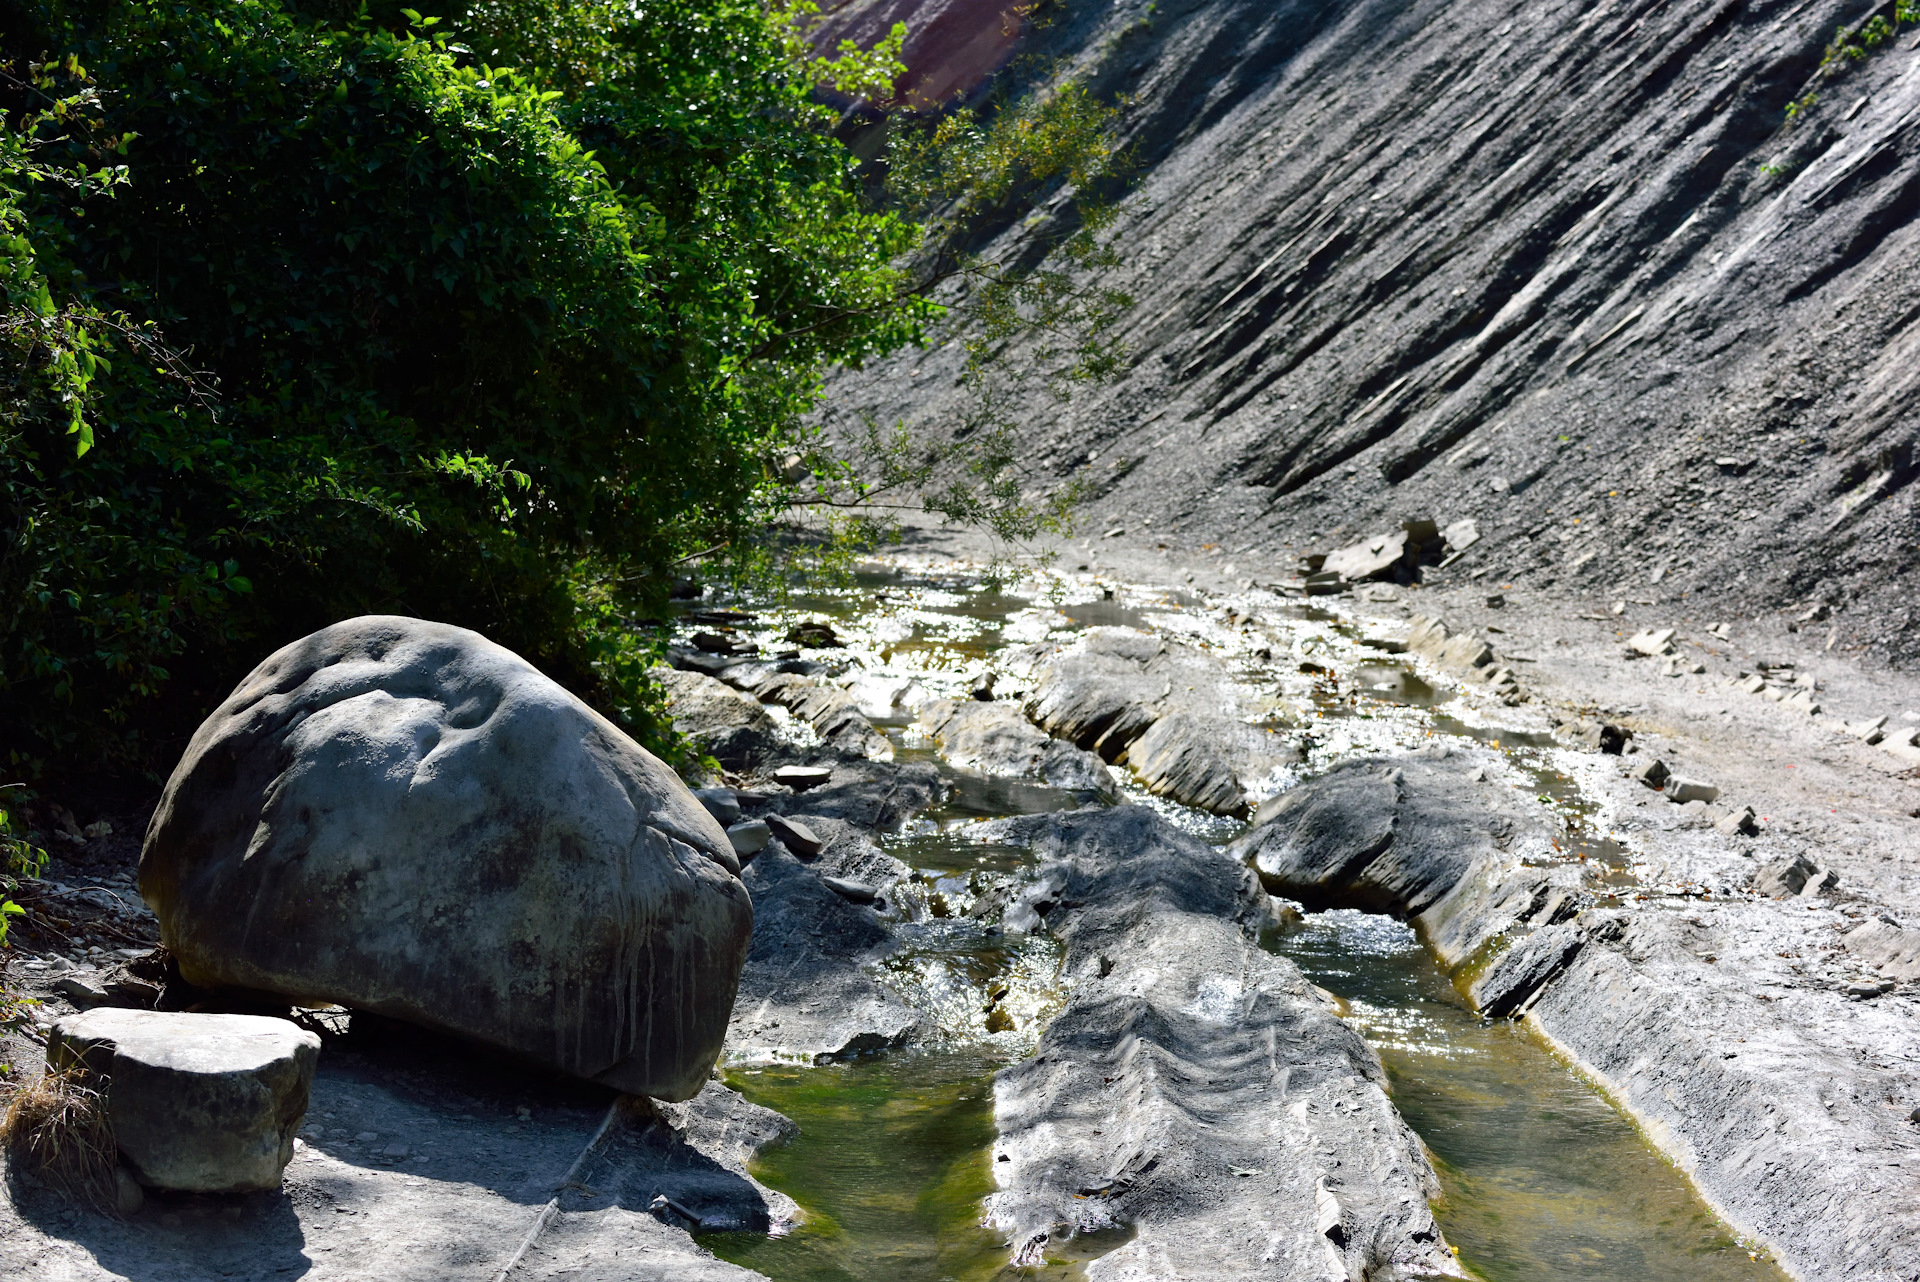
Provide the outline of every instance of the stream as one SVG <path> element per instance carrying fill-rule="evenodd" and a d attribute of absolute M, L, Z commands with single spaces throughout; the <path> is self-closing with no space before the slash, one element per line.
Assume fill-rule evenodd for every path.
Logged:
<path fill-rule="evenodd" d="M 963 914 L 965 903 L 1028 865 L 1025 851 L 972 841 L 968 829 L 984 819 L 1069 808 L 1076 798 L 1030 781 L 995 778 L 942 763 L 904 717 L 875 717 L 901 760 L 933 760 L 950 786 L 947 800 L 880 844 L 915 871 L 911 889 L 932 912 L 897 928 L 903 944 L 886 960 L 884 977 L 936 1031 L 923 1048 L 833 1065 L 733 1067 L 727 1084 L 800 1125 L 797 1139 L 762 1156 L 755 1175 L 794 1198 L 809 1217 L 786 1237 L 706 1233 L 699 1240 L 717 1255 L 781 1282 L 907 1282 L 1077 1275 L 1114 1241 L 1054 1243 L 1045 1269 L 1011 1269 L 1004 1244 L 981 1225 L 981 1199 L 992 1191 L 992 1073 L 1026 1056 L 1056 1006 L 1057 950 L 1043 934 L 1010 941 Z M 1443 1193 L 1433 1211 L 1464 1265 L 1487 1282 L 1780 1280 L 1784 1275 L 1737 1240 L 1630 1120 L 1524 1027 L 1478 1018 L 1409 926 L 1386 917 L 1337 909 L 1312 915 L 1269 945 L 1342 1001 L 1342 1013 L 1382 1057 L 1394 1103 L 1431 1151 Z M 846 592 L 798 599 L 763 615 L 772 646 L 793 619 L 830 618 L 861 665 L 919 679 L 937 696 L 964 691 L 1003 645 L 1108 624 L 1193 632 L 1206 617 L 1196 601 L 1053 581 L 1052 598 L 975 589 L 967 580 L 874 573 Z M 1586 865 L 1589 888 L 1601 896 L 1634 884 L 1632 861 L 1598 826 L 1571 764 L 1549 740 L 1489 725 L 1458 709 L 1401 663 L 1357 648 L 1358 632 L 1322 611 L 1301 607 L 1287 619 L 1302 674 L 1289 693 L 1312 714 L 1308 774 L 1341 756 L 1455 736 L 1494 745 L 1564 821 L 1562 856 Z M 1231 841 L 1243 823 L 1184 808 L 1128 783 L 1122 801 L 1146 804 L 1209 842 Z"/>

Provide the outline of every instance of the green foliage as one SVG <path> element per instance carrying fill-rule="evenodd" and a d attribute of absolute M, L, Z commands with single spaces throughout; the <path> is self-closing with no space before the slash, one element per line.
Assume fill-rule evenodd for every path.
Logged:
<path fill-rule="evenodd" d="M 1839 27 L 1827 47 L 1815 75 L 1817 81 L 1837 80 L 1854 66 L 1863 63 L 1875 52 L 1893 43 L 1902 26 L 1920 21 L 1920 0 L 1894 0 L 1892 21 L 1882 13 L 1853 28 Z M 1820 102 L 1817 93 L 1809 91 L 1789 104 L 1785 113 L 1790 126 L 1806 116 Z"/>
<path fill-rule="evenodd" d="M 932 488 L 932 508 L 1015 535 L 1060 525 L 1069 494 L 1028 501 L 1001 412 L 957 451 L 907 457 L 891 444 L 825 441 L 810 423 L 826 367 L 867 360 L 965 320 L 971 371 L 990 407 L 990 343 L 1022 332 L 1048 334 L 1046 377 L 1061 388 L 1117 367 L 1107 330 L 1124 299 L 1079 291 L 1075 274 L 1104 262 L 1102 203 L 1089 197 L 1046 271 L 990 261 L 967 247 L 1035 195 L 1112 182 L 1111 112 L 1069 84 L 1025 102 L 908 124 L 895 177 L 878 183 L 837 138 L 816 84 L 877 99 L 897 72 L 903 29 L 869 50 L 813 51 L 811 3 L 486 0 L 444 18 L 336 0 L 0 0 L 0 278 L 7 363 L 0 371 L 0 739 L 23 770 L 90 764 L 164 770 L 184 733 L 270 648 L 359 612 L 407 613 L 473 627 L 517 650 L 657 748 L 676 750 L 646 672 L 660 652 L 654 630 L 678 565 L 717 551 L 728 574 L 777 578 L 797 533 L 845 548 L 877 535 L 876 497 Z"/>
<path fill-rule="evenodd" d="M 46 851 L 30 844 L 15 822 L 13 811 L 6 804 L 0 804 L 0 946 L 5 946 L 12 917 L 24 915 L 25 910 L 11 898 L 18 893 L 20 879 L 38 876 L 44 869 L 47 859 Z M 5 798 L 9 792 L 24 791 L 23 785 L 16 784 L 0 787 L 0 798 Z"/>

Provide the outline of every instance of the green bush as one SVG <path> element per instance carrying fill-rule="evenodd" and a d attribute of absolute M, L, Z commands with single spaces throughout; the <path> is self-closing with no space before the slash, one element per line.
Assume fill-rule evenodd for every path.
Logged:
<path fill-rule="evenodd" d="M 267 0 L 98 0 L 5 8 L 7 64 L 51 69 L 9 85 L 7 126 L 53 171 L 95 166 L 128 134 L 126 181 L 110 192 L 5 174 L 10 317 L 37 280 L 105 322 L 87 328 L 104 363 L 84 390 L 92 448 L 78 454 L 57 352 L 33 334 L 13 335 L 0 440 L 5 548 L 0 549 L 0 733 L 16 762 L 165 768 L 181 734 L 263 653 L 339 617 L 374 611 L 411 613 L 474 627 L 513 647 L 656 744 L 663 739 L 645 680 L 650 642 L 628 625 L 660 609 L 675 560 L 766 518 L 765 460 L 782 449 L 816 388 L 820 363 L 912 338 L 916 313 L 896 306 L 891 258 L 911 240 L 905 224 L 861 211 L 845 152 L 813 127 L 779 38 L 754 7 L 648 9 L 656 29 L 628 31 L 631 74 L 572 99 L 413 29 L 295 13 Z M 86 93 L 89 76 L 101 88 L 98 109 L 56 115 L 46 105 Z M 132 343 L 151 322 L 168 347 Z M 560 114 L 605 150 L 595 159 Z"/>
<path fill-rule="evenodd" d="M 1100 202 L 1087 202 L 1051 268 L 997 264 L 973 246 L 1038 194 L 1113 189 L 1113 113 L 1068 82 L 1012 104 L 890 122 L 899 164 L 859 165 L 815 87 L 884 100 L 903 34 L 824 58 L 808 46 L 809 0 L 482 0 L 439 19 L 363 0 L 0 0 L 0 351 L 0 750 L 27 777 L 78 767 L 164 773 L 185 736 L 245 671 L 272 649 L 343 616 L 393 611 L 470 626 L 519 651 L 653 747 L 678 755 L 647 673 L 675 568 L 719 549 L 731 575 L 782 574 L 794 510 L 859 514 L 917 492 L 927 508 L 1016 537 L 1059 525 L 1070 489 L 1031 502 L 983 364 L 1015 332 L 1041 332 L 1061 368 L 1018 373 L 1069 383 L 1119 368 L 1110 333 L 1126 297 L 1079 287 L 1074 274 L 1102 262 Z M 835 443 L 808 425 L 825 369 L 923 340 L 934 323 L 977 323 L 966 348 L 989 426 L 941 452 L 883 430 Z M 858 517 L 808 527 L 840 550 L 877 527 Z M 951 314 L 927 299 L 964 276 L 966 301 Z"/>

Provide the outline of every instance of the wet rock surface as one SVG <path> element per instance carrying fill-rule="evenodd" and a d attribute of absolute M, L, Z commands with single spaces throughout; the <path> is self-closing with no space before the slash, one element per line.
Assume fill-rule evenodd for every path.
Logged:
<path fill-rule="evenodd" d="M 1033 777 L 1059 789 L 1111 798 L 1116 784 L 1105 763 L 1096 755 L 1055 738 L 1034 726 L 1016 703 L 936 700 L 922 707 L 917 723 L 936 739 L 946 760 L 956 765 L 977 769 L 989 774 Z"/>
<path fill-rule="evenodd" d="M 1030 843 L 1040 861 L 1023 903 L 1064 943 L 1073 996 L 1042 1036 L 1036 1055 L 996 1079 L 995 1193 L 988 1199 L 991 1222 L 1010 1237 L 1015 1263 L 1038 1263 L 1059 1240 L 1127 1226 L 1131 1237 L 1087 1266 L 1090 1279 L 1178 1275 L 1317 1279 L 1332 1276 L 1462 1276 L 1427 1208 L 1437 1189 L 1421 1145 L 1393 1111 L 1377 1058 L 1289 962 L 1259 949 L 1255 936 L 1269 921 L 1269 902 L 1244 865 L 1137 807 L 995 823 L 995 838 Z"/>
<path fill-rule="evenodd" d="M 838 881 L 861 885 L 877 896 L 906 876 L 907 868 L 869 843 L 861 830 L 840 820 L 807 814 L 804 821 L 827 840 L 820 854 L 803 860 L 779 841 L 755 856 L 743 876 L 756 905 L 755 927 L 727 1038 L 727 1061 L 732 1064 L 785 1061 L 818 1062 L 899 1048 L 912 1039 L 921 1026 L 918 1016 L 897 994 L 875 979 L 872 966 L 892 946 L 893 934 L 871 906 L 835 888 Z"/>
<path fill-rule="evenodd" d="M 335 1002 L 459 1034 L 622 1089 L 681 1099 L 697 1093 L 719 1051 L 753 916 L 734 850 L 715 820 L 663 764 L 520 657 L 463 628 L 373 615 L 329 627 L 277 652 L 251 673 L 197 732 L 160 801 L 141 857 L 140 887 L 186 980 L 205 988 L 251 990 L 309 1003 Z"/>
<path fill-rule="evenodd" d="M 1533 996 L 1528 1018 L 1577 1061 L 1609 1083 L 1655 1132 L 1729 1222 L 1774 1244 L 1783 1263 L 1800 1277 L 1876 1280 L 1912 1277 L 1920 1250 L 1920 1202 L 1908 1164 L 1920 1159 L 1920 1148 L 1906 1102 L 1920 1087 L 1913 1065 L 1920 1060 L 1913 997 L 1860 999 L 1882 988 L 1797 975 L 1785 954 L 1811 954 L 1834 936 L 1831 912 L 1753 902 L 1638 912 L 1626 918 L 1588 915 L 1555 930 L 1580 930 L 1586 938 L 1560 975 Z"/>

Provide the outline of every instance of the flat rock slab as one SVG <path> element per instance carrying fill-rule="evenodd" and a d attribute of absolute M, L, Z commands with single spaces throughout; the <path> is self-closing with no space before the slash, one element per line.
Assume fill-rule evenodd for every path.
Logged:
<path fill-rule="evenodd" d="M 1039 1264 L 1065 1239 L 1130 1226 L 1132 1238 L 1085 1266 L 1092 1282 L 1151 1277 L 1301 1279 L 1462 1276 L 1427 1207 L 1439 1188 L 1421 1145 L 1391 1106 L 1377 1057 L 1288 960 L 1262 950 L 1253 938 L 1270 920 L 1268 898 L 1245 867 L 1142 807 L 1004 821 L 987 826 L 993 839 L 1030 844 L 1039 860 L 1035 883 L 1022 894 L 1067 948 L 1062 968 L 1072 992 L 1032 1058 L 999 1074 L 995 1086 L 995 1193 L 989 1196 L 989 1221 L 1010 1238 L 1016 1266 Z"/>
<path fill-rule="evenodd" d="M 108 1115 L 120 1153 L 142 1185 L 188 1191 L 225 1192 L 276 1188 L 294 1151 L 294 1135 L 306 1109 L 321 1039 L 286 1020 L 257 1016 L 102 1008 L 56 1021 L 48 1041 L 48 1063 L 53 1069 L 78 1065 L 108 1082 Z"/>

